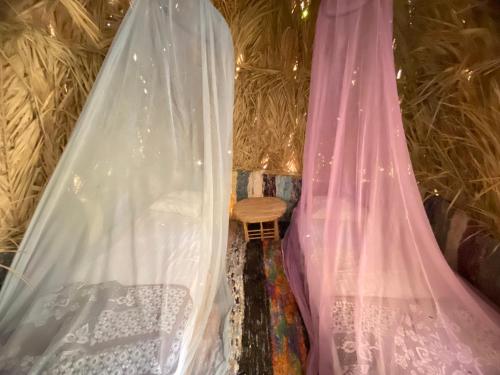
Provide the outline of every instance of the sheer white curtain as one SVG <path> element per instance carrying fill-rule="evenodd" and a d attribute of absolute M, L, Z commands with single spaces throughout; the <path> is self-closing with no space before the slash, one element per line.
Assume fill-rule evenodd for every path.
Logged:
<path fill-rule="evenodd" d="M 227 371 L 227 348 L 224 344 L 224 328 L 232 299 L 226 285 L 225 273 L 231 164 L 234 66 L 232 42 L 227 24 L 208 0 L 135 0 L 126 16 L 111 48 L 62 158 L 42 197 L 12 266 L 31 286 L 12 273 L 8 276 L 0 294 L 0 373 L 66 373 L 215 374 Z"/>

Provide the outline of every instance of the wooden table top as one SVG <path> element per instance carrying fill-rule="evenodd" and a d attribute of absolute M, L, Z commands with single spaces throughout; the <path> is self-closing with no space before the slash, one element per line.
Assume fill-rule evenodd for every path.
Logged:
<path fill-rule="evenodd" d="M 255 198 L 248 198 L 237 202 L 234 207 L 234 213 L 236 218 L 243 222 L 250 223 L 273 221 L 282 216 L 286 210 L 286 203 L 279 198 L 273 197 L 259 197 Z"/>

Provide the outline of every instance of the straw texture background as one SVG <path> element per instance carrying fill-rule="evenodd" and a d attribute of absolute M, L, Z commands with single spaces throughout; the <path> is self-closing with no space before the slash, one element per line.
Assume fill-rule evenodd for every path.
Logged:
<path fill-rule="evenodd" d="M 402 108 L 415 170 L 423 191 L 442 195 L 478 219 L 490 230 L 500 231 L 500 40 L 499 13 L 493 2 L 478 0 L 396 0 L 395 45 Z M 128 6 L 126 0 L 0 0 L 0 251 L 15 251 L 42 191 L 60 156 L 117 28 Z M 237 63 L 234 144 L 234 168 L 247 170 L 264 169 L 283 174 L 300 174 L 305 129 L 314 23 L 319 0 L 213 0 L 231 26 Z"/>
<path fill-rule="evenodd" d="M 413 166 L 422 189 L 429 193 L 443 196 L 457 206 L 463 208 L 472 216 L 487 226 L 489 231 L 500 235 L 500 7 L 499 1 L 465 0 L 400 1 L 396 0 L 395 47 L 400 99 Z"/>

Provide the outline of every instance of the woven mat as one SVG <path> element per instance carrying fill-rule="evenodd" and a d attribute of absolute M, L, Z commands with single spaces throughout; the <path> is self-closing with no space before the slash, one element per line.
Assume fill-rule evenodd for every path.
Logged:
<path fill-rule="evenodd" d="M 267 241 L 263 243 L 259 241 L 252 241 L 247 244 L 244 269 L 243 273 L 245 302 L 245 310 L 243 324 L 242 351 L 239 363 L 239 375 L 295 375 L 304 374 L 304 367 L 307 353 L 304 327 L 296 304 L 284 273 L 281 254 L 280 241 Z"/>
<path fill-rule="evenodd" d="M 264 254 L 264 266 L 266 277 L 266 288 L 269 304 L 271 323 L 272 328 L 271 333 L 273 372 L 274 375 L 293 375 L 305 373 L 304 369 L 307 355 L 305 328 L 301 318 L 293 295 L 284 272 L 282 260 L 281 245 L 281 241 L 266 241 L 263 246 Z"/>

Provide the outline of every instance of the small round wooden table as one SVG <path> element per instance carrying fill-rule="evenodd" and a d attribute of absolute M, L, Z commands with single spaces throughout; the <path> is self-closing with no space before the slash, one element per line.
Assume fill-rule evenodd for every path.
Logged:
<path fill-rule="evenodd" d="M 278 219 L 286 212 L 286 205 L 284 201 L 278 198 L 272 197 L 260 197 L 256 198 L 248 198 L 237 202 L 234 207 L 234 211 L 235 217 L 243 223 L 245 239 L 247 241 L 254 239 L 258 239 L 262 240 L 271 238 L 272 239 L 279 240 L 279 234 Z M 248 224 L 259 224 L 259 227 L 255 229 L 249 229 Z M 272 227 L 266 228 L 263 223 L 273 222 Z"/>

